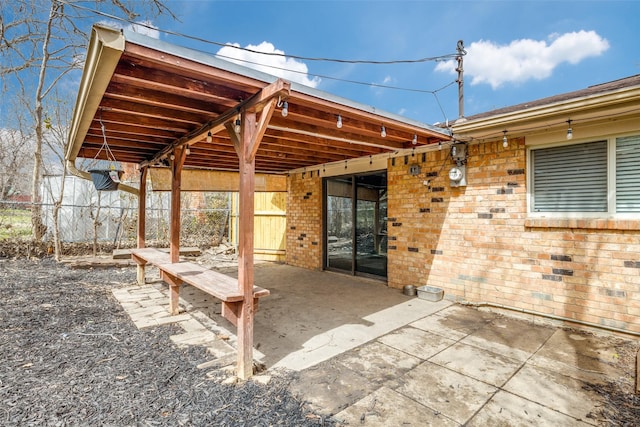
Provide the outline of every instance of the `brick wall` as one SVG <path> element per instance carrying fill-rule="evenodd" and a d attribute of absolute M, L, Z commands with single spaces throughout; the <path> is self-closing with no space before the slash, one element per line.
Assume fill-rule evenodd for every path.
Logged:
<path fill-rule="evenodd" d="M 399 288 L 407 284 L 436 286 L 444 289 L 448 299 L 476 302 L 489 302 L 640 332 L 640 233 L 637 221 L 577 220 L 526 220 L 525 140 L 514 140 L 504 149 L 501 141 L 470 145 L 467 167 L 467 187 L 452 188 L 449 184 L 448 171 L 454 164 L 448 157 L 448 148 L 422 155 L 395 158 L 389 165 L 388 183 L 389 202 L 388 285 Z M 420 176 L 408 175 L 409 165 L 414 163 L 421 166 Z"/>
<path fill-rule="evenodd" d="M 286 260 L 287 264 L 315 270 L 322 269 L 322 181 L 317 171 L 303 174 L 297 173 L 289 176 L 288 181 L 286 248 Z"/>

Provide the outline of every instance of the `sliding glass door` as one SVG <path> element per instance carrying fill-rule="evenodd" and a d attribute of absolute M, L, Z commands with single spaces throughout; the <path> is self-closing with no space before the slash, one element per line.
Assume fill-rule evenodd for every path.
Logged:
<path fill-rule="evenodd" d="M 387 204 L 387 191 L 386 172 L 378 172 L 373 174 L 353 175 L 325 179 L 325 228 L 326 232 L 325 243 L 326 252 L 325 265 L 327 269 L 337 270 L 387 278 L 387 232 L 386 228 Z"/>

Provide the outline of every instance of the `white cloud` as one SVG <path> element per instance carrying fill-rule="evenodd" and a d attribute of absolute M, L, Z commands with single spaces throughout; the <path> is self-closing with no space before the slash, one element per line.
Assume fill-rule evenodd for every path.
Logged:
<path fill-rule="evenodd" d="M 239 49 L 240 45 L 236 43 L 223 47 L 218 51 L 217 55 L 226 60 L 273 75 L 311 87 L 317 87 L 322 79 L 315 77 L 311 78 L 308 74 L 308 68 L 306 64 L 295 59 L 286 57 L 284 51 L 276 49 L 272 43 L 264 41 L 258 45 L 249 45 L 244 49 L 249 49 L 255 52 Z M 265 55 L 257 52 L 273 53 L 278 55 Z"/>
<path fill-rule="evenodd" d="M 464 68 L 465 76 L 471 76 L 471 85 L 486 83 L 495 89 L 506 83 L 522 83 L 532 79 L 541 80 L 549 77 L 557 66 L 565 62 L 576 64 L 586 58 L 600 55 L 609 48 L 609 42 L 595 32 L 582 30 L 563 34 L 553 34 L 548 37 L 548 42 L 528 39 L 513 40 L 509 45 L 499 45 L 492 42 L 482 40 L 472 43 L 467 49 L 467 54 L 464 59 Z M 455 75 L 456 64 L 454 60 L 439 63 L 436 67 L 436 71 L 447 71 Z"/>

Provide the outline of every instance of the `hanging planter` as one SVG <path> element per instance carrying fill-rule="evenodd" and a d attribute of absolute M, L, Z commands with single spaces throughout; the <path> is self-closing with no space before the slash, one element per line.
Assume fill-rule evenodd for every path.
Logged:
<path fill-rule="evenodd" d="M 97 191 L 116 191 L 124 171 L 116 169 L 116 159 L 108 145 L 104 123 L 102 122 L 101 111 L 99 121 L 101 128 L 103 140 L 103 143 L 100 149 L 96 154 L 93 161 L 97 161 L 99 155 L 104 150 L 106 154 L 107 160 L 111 162 L 110 169 L 92 169 L 88 170 L 94 185 Z"/>
<path fill-rule="evenodd" d="M 119 170 L 101 169 L 93 169 L 88 171 L 91 176 L 94 185 L 97 191 L 113 191 L 117 190 L 118 185 L 120 182 L 120 178 L 122 177 L 123 171 Z"/>

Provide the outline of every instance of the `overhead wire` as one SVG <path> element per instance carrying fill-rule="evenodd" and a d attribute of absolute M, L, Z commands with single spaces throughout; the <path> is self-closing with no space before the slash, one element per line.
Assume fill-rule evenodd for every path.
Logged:
<path fill-rule="evenodd" d="M 352 64 L 363 64 L 382 65 L 418 63 L 436 61 L 444 61 L 454 59 L 460 55 L 460 53 L 453 53 L 432 57 L 426 57 L 414 59 L 386 60 L 374 60 L 346 59 L 322 57 L 311 57 L 299 55 L 274 52 L 264 52 L 227 43 L 219 42 L 174 31 L 161 29 L 155 27 L 144 22 L 136 22 L 100 11 L 83 6 L 81 6 L 76 3 L 70 3 L 65 0 L 59 0 L 59 2 L 74 8 L 94 13 L 109 18 L 163 33 L 221 47 L 228 47 L 256 54 L 291 58 L 299 60 L 309 61 L 330 62 Z"/>
<path fill-rule="evenodd" d="M 150 30 L 207 44 L 223 47 L 227 47 L 255 54 L 275 57 L 290 58 L 302 61 L 308 61 L 329 62 L 347 64 L 385 65 L 422 63 L 431 61 L 436 62 L 456 59 L 461 55 L 466 55 L 466 51 L 459 52 L 432 57 L 425 57 L 416 59 L 384 60 L 343 59 L 335 58 L 313 57 L 275 52 L 264 52 L 244 47 L 237 46 L 233 44 L 214 41 L 174 31 L 161 29 L 144 22 L 137 22 L 124 18 L 64 0 L 57 1 L 73 8 L 118 21 L 124 22 L 130 25 L 143 27 Z M 386 89 L 417 93 L 425 93 L 433 95 L 438 106 L 446 121 L 446 115 L 438 97 L 437 93 L 446 89 L 456 83 L 456 79 L 437 89 L 431 90 L 402 87 L 340 78 L 318 73 L 300 71 L 274 65 L 260 63 L 246 59 L 242 59 L 216 53 L 215 55 L 226 60 L 254 65 L 292 73 L 316 77 L 329 80 L 364 86 Z M 200 50 L 204 53 L 212 53 Z"/>

